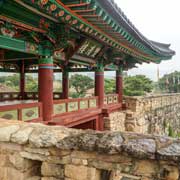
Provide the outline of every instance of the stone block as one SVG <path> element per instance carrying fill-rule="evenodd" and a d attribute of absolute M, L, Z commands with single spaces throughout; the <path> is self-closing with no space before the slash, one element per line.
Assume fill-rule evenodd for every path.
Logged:
<path fill-rule="evenodd" d="M 32 177 L 26 179 L 28 180 L 41 180 L 41 177 L 39 176 L 34 176 Z"/>
<path fill-rule="evenodd" d="M 59 179 L 58 177 L 58 179 L 54 177 L 42 177 L 41 180 L 65 180 L 63 179 Z"/>
<path fill-rule="evenodd" d="M 25 171 L 32 167 L 37 165 L 38 163 L 37 161 L 33 161 L 28 159 L 23 158 L 19 153 L 15 153 L 11 155 L 9 155 L 9 160 L 15 168 L 21 171 Z"/>
<path fill-rule="evenodd" d="M 9 142 L 10 140 L 11 135 L 16 132 L 17 132 L 20 127 L 19 125 L 11 125 L 7 126 L 3 127 L 4 126 L 0 127 L 0 141 L 3 142 Z"/>
<path fill-rule="evenodd" d="M 13 142 L 20 144 L 26 144 L 28 141 L 29 137 L 33 130 L 33 128 L 28 126 L 26 126 L 21 128 L 17 131 L 17 132 L 12 135 L 11 140 Z"/>
<path fill-rule="evenodd" d="M 74 180 L 101 180 L 100 177 L 100 171 L 94 168 L 89 167 L 85 166 L 78 166 L 70 165 L 66 165 L 65 168 L 65 176 L 66 178 L 70 178 Z"/>
<path fill-rule="evenodd" d="M 156 175 L 158 167 L 158 164 L 155 162 L 146 160 L 138 161 L 140 160 L 135 160 L 135 167 L 133 171 L 136 174 L 140 176 L 153 177 L 155 175 Z"/>
<path fill-rule="evenodd" d="M 42 166 L 41 167 L 41 173 L 43 176 L 52 177 L 60 178 L 64 178 L 64 167 L 61 165 L 54 164 L 46 162 L 43 162 Z"/>
<path fill-rule="evenodd" d="M 37 168 L 36 166 L 32 168 L 25 172 L 21 172 L 18 170 L 14 168 L 10 167 L 8 167 L 0 168 L 0 179 L 3 180 L 27 180 L 29 178 L 34 176 L 37 172 Z"/>

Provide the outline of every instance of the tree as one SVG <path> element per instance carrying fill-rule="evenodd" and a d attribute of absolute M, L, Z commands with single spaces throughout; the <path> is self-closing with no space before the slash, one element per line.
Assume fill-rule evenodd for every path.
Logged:
<path fill-rule="evenodd" d="M 14 73 L 12 74 L 11 74 L 7 76 L 1 76 L 0 79 L 0 84 L 5 85 L 7 87 L 9 87 L 17 91 L 19 90 L 19 85 L 20 81 L 19 78 L 19 74 Z"/>
<path fill-rule="evenodd" d="M 124 94 L 128 96 L 139 96 L 147 94 L 145 93 L 150 93 L 152 91 L 153 87 L 152 81 L 144 75 L 137 75 L 135 76 L 129 76 L 124 78 Z"/>
<path fill-rule="evenodd" d="M 113 79 L 105 79 L 105 92 L 106 94 L 115 93 L 116 85 L 115 80 Z"/>
<path fill-rule="evenodd" d="M 26 85 L 26 91 L 29 92 L 38 92 L 38 79 L 36 76 L 35 78 L 31 75 L 26 75 L 26 81 L 25 79 Z"/>
<path fill-rule="evenodd" d="M 180 92 L 180 72 L 175 71 L 175 72 L 168 74 L 165 75 L 159 80 L 158 85 L 159 83 L 159 87 L 162 92 L 171 93 L 176 93 Z"/>
<path fill-rule="evenodd" d="M 90 78 L 90 77 L 78 74 L 73 75 L 70 79 L 70 86 L 74 88 L 76 92 L 76 95 L 72 95 L 76 97 L 81 97 L 85 96 L 85 94 L 87 90 L 92 88 L 94 87 L 94 83 L 93 79 Z"/>

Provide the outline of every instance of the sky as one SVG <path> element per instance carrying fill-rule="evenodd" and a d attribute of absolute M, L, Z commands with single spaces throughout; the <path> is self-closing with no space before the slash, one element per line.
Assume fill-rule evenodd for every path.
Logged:
<path fill-rule="evenodd" d="M 138 68 L 134 68 L 128 71 L 128 75 L 144 74 L 153 80 L 157 80 L 157 69 L 159 66 L 160 76 L 161 77 L 166 74 L 176 71 L 180 71 L 180 22 L 179 24 L 180 12 L 179 8 L 180 6 L 180 0 L 114 0 L 130 20 L 136 27 L 139 31 L 149 39 L 163 43 L 171 44 L 171 48 L 176 51 L 176 55 L 170 60 L 162 62 L 158 65 L 154 64 L 148 64 L 138 65 Z"/>

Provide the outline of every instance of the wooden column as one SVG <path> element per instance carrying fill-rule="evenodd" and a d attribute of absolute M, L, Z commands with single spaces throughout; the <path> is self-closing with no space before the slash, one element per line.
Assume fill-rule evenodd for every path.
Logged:
<path fill-rule="evenodd" d="M 123 101 L 123 74 L 122 76 L 123 69 L 121 65 L 116 72 L 116 92 L 118 95 L 119 103 L 122 103 Z"/>
<path fill-rule="evenodd" d="M 62 74 L 62 98 L 64 99 L 68 99 L 69 95 L 69 75 L 68 68 L 66 67 L 64 67 Z"/>
<path fill-rule="evenodd" d="M 99 63 L 95 72 L 95 96 L 98 96 L 99 107 L 102 108 L 104 104 L 104 69 L 103 64 Z"/>
<path fill-rule="evenodd" d="M 99 108 L 101 108 L 102 109 L 104 105 L 104 69 L 103 64 L 102 62 L 98 62 L 97 67 L 95 73 L 95 96 L 98 96 L 98 100 Z M 104 129 L 104 119 L 103 114 L 101 114 L 98 117 L 97 121 L 96 119 L 96 130 L 98 130 L 103 131 Z"/>
<path fill-rule="evenodd" d="M 44 121 L 48 121 L 52 120 L 53 110 L 53 61 L 52 57 L 47 57 L 39 60 L 39 72 L 38 76 L 39 80 L 39 102 L 42 102 L 43 112 L 43 119 Z"/>
<path fill-rule="evenodd" d="M 20 67 L 20 92 L 21 100 L 24 100 L 25 98 L 25 71 L 24 62 L 22 59 Z"/>

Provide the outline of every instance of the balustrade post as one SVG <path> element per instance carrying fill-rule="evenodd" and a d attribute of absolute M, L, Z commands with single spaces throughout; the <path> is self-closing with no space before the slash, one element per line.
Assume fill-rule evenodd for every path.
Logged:
<path fill-rule="evenodd" d="M 119 103 L 122 103 L 123 101 L 123 67 L 121 66 L 119 66 L 117 71 L 116 72 L 116 92 L 118 95 Z"/>
<path fill-rule="evenodd" d="M 100 108 L 102 108 L 104 105 L 104 67 L 102 62 L 99 62 L 98 61 L 97 66 L 95 73 L 95 96 L 98 96 L 98 103 Z"/>
<path fill-rule="evenodd" d="M 68 68 L 66 67 L 64 67 L 62 73 L 62 98 L 64 99 L 68 99 L 69 95 L 69 75 Z"/>
<path fill-rule="evenodd" d="M 52 57 L 47 57 L 39 59 L 39 72 L 38 76 L 39 84 L 39 102 L 42 102 L 43 112 L 43 119 L 44 121 L 48 121 L 52 120 L 53 110 L 53 61 Z"/>

